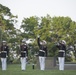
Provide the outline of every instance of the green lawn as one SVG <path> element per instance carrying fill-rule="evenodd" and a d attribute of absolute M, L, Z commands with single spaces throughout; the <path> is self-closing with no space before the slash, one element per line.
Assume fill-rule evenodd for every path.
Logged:
<path fill-rule="evenodd" d="M 27 67 L 26 71 L 21 71 L 20 66 L 20 64 L 12 64 L 8 65 L 8 67 L 6 71 L 2 71 L 1 69 L 1 65 L 0 68 L 0 75 L 76 75 L 76 70 L 66 70 L 62 71 L 56 70 L 49 70 L 41 71 L 37 69 L 35 69 L 33 70 L 31 65 L 27 65 Z"/>

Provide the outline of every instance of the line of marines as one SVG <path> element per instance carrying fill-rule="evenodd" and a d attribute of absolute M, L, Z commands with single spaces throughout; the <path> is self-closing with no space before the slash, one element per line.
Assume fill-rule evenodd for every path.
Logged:
<path fill-rule="evenodd" d="M 37 37 L 37 41 L 39 48 L 39 52 L 38 50 L 39 55 L 38 53 L 39 58 L 40 70 L 45 70 L 45 62 L 47 55 L 48 57 L 47 53 L 48 55 L 47 50 L 47 42 L 44 40 L 41 41 L 40 36 Z M 57 43 L 56 46 L 59 50 L 58 58 L 59 62 L 59 70 L 64 70 L 64 63 L 65 59 L 66 47 L 66 42 L 63 40 L 60 41 L 62 42 Z M 26 60 L 28 57 L 28 48 L 26 43 L 25 40 L 22 40 L 22 44 L 20 46 L 20 58 L 21 66 L 21 70 L 24 70 L 22 71 L 26 70 L 26 66 L 27 62 L 26 61 L 28 60 Z M 0 48 L 1 60 L 2 70 L 7 70 L 7 58 L 9 55 L 9 48 L 6 41 L 3 41 L 1 47 Z"/>

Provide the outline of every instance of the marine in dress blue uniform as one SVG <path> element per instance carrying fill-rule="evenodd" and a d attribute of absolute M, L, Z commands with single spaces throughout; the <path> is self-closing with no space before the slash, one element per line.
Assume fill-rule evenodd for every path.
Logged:
<path fill-rule="evenodd" d="M 2 70 L 6 70 L 7 68 L 7 57 L 9 53 L 9 49 L 7 45 L 6 46 L 6 41 L 3 41 L 1 47 L 1 60 L 2 66 Z"/>
<path fill-rule="evenodd" d="M 22 40 L 22 45 L 20 47 L 21 59 L 20 58 L 21 62 L 21 70 L 26 70 L 26 62 L 27 64 L 26 60 L 28 56 L 28 52 L 27 45 L 26 45 L 24 40 Z"/>
<path fill-rule="evenodd" d="M 41 43 L 39 35 L 37 41 L 39 48 L 39 60 L 40 66 L 40 70 L 45 70 L 45 57 L 47 57 L 47 50 L 46 41 L 43 40 Z"/>
<path fill-rule="evenodd" d="M 64 64 L 66 51 L 66 44 L 65 40 L 61 40 L 61 42 L 57 44 L 57 48 L 59 49 L 58 59 L 59 63 L 59 70 L 64 70 Z"/>

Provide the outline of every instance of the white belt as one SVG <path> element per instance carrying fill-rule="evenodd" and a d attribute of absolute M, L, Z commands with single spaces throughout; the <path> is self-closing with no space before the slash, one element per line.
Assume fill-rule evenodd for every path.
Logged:
<path fill-rule="evenodd" d="M 59 50 L 59 52 L 66 52 L 63 50 Z"/>
<path fill-rule="evenodd" d="M 22 53 L 26 53 L 26 51 L 21 51 Z"/>
<path fill-rule="evenodd" d="M 6 53 L 8 52 L 6 51 L 0 51 Z"/>
<path fill-rule="evenodd" d="M 43 50 L 38 50 L 40 51 L 45 53 L 45 51 Z"/>

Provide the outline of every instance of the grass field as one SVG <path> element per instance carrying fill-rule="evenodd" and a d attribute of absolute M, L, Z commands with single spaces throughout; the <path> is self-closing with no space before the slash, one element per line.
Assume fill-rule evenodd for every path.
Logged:
<path fill-rule="evenodd" d="M 66 70 L 62 71 L 56 70 L 49 70 L 41 71 L 37 69 L 32 70 L 34 69 L 32 69 L 32 65 L 27 65 L 27 67 L 26 71 L 21 71 L 20 66 L 20 64 L 9 64 L 6 71 L 2 71 L 1 68 L 1 64 L 0 67 L 0 75 L 76 75 L 76 70 Z"/>

